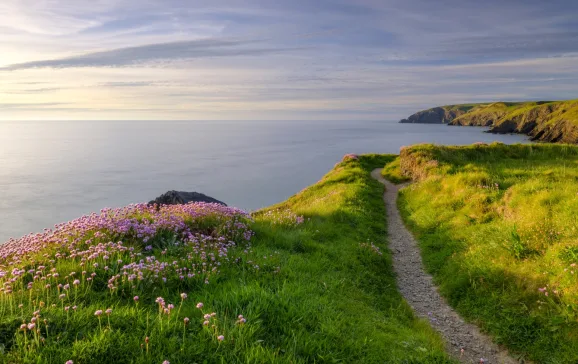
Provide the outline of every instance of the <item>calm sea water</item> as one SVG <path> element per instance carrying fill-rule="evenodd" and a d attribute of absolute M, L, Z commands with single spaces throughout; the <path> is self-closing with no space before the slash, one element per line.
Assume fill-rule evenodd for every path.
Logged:
<path fill-rule="evenodd" d="M 117 207 L 136 202 L 146 202 L 171 189 L 202 192 L 237 207 L 252 210 L 281 201 L 318 180 L 346 153 L 398 153 L 401 146 L 426 142 L 441 144 L 468 144 L 479 141 L 512 143 L 525 142 L 523 136 L 486 134 L 479 128 L 400 124 L 392 122 L 277 122 L 244 122 L 121 121 L 61 122 L 0 122 L 0 243 L 11 237 L 18 237 L 106 207 Z"/>

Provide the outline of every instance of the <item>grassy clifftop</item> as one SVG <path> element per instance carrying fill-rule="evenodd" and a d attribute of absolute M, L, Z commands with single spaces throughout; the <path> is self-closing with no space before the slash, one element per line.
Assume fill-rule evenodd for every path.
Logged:
<path fill-rule="evenodd" d="M 457 105 L 450 105 L 442 106 L 420 111 L 412 115 L 406 119 L 402 119 L 399 123 L 423 123 L 438 124 L 440 123 L 447 124 L 451 122 L 456 118 L 484 104 L 459 104 Z"/>
<path fill-rule="evenodd" d="M 490 127 L 490 132 L 497 133 L 522 133 L 528 135 L 534 140 L 538 141 L 568 143 L 578 143 L 578 100 L 562 101 L 517 102 L 513 103 L 499 102 L 488 104 L 472 104 L 464 105 L 463 111 L 451 118 L 437 118 L 437 123 L 446 123 L 450 125 L 473 126 L 485 126 Z M 428 114 L 435 108 L 419 112 L 400 122 L 415 120 L 411 122 L 421 122 L 419 115 Z M 445 110 L 455 108 L 456 104 L 439 108 Z"/>
<path fill-rule="evenodd" d="M 399 161 L 400 171 L 416 182 L 401 192 L 399 207 L 407 223 L 419 240 L 425 264 L 434 277 L 442 293 L 461 314 L 491 333 L 496 341 L 513 349 L 525 357 L 541 363 L 578 363 L 578 224 L 576 212 L 578 208 L 578 147 L 566 145 L 480 145 L 464 147 L 449 147 L 422 145 L 402 149 Z"/>
<path fill-rule="evenodd" d="M 251 215 L 235 209 L 209 204 L 194 204 L 157 209 L 141 205 L 105 211 L 60 225 L 54 230 L 16 240 L 0 247 L 0 363 L 172 363 L 385 363 L 449 363 L 441 338 L 424 322 L 416 319 L 397 290 L 386 243 L 385 212 L 381 197 L 384 187 L 370 177 L 370 171 L 392 160 L 392 156 L 367 155 L 359 157 L 349 156 L 317 183 L 282 203 Z"/>

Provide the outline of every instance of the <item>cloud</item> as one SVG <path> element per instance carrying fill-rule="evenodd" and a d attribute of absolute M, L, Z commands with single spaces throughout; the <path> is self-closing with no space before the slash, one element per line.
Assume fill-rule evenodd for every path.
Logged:
<path fill-rule="evenodd" d="M 128 82 L 109 82 L 99 83 L 98 86 L 103 87 L 110 87 L 114 88 L 119 87 L 143 87 L 156 85 L 158 83 L 151 81 L 132 81 Z"/>
<path fill-rule="evenodd" d="M 8 118 L 30 111 L 41 117 L 65 118 L 69 112 L 76 118 L 162 118 L 260 118 L 269 119 L 345 115 L 349 117 L 400 113 L 396 119 L 417 108 L 443 103 L 508 99 L 570 98 L 578 96 L 578 24 L 573 16 L 578 10 L 578 1 L 554 0 L 548 3 L 538 0 L 445 0 L 441 2 L 426 0 L 296 0 L 289 1 L 245 0 L 169 0 L 1 0 L 0 5 L 0 68 L 1 72 L 0 91 L 2 101 L 12 111 L 0 115 Z"/>
<path fill-rule="evenodd" d="M 175 60 L 197 58 L 222 57 L 249 56 L 259 56 L 283 53 L 300 49 L 296 48 L 252 47 L 258 45 L 258 41 L 227 40 L 221 39 L 203 39 L 198 40 L 153 44 L 141 46 L 120 48 L 111 50 L 90 53 L 64 58 L 49 60 L 42 60 L 15 64 L 0 68 L 0 70 L 20 70 L 38 68 L 62 68 L 85 67 L 117 67 L 135 65 L 148 62 L 168 60 Z"/>
<path fill-rule="evenodd" d="M 66 105 L 66 103 L 52 102 L 48 102 L 46 103 L 0 103 L 0 109 L 26 109 L 30 108 L 35 109 L 43 109 L 48 107 Z"/>
<path fill-rule="evenodd" d="M 44 88 L 27 89 L 17 90 L 13 90 L 5 91 L 6 94 L 36 94 L 47 93 L 57 91 L 62 89 L 59 87 L 46 87 Z"/>

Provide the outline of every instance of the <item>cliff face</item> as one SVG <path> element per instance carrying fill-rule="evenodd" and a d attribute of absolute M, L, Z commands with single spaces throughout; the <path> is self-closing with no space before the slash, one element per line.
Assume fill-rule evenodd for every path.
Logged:
<path fill-rule="evenodd" d="M 477 104 L 446 122 L 441 119 L 437 123 L 445 123 L 449 125 L 470 126 L 483 126 L 490 127 L 489 133 L 521 133 L 530 136 L 532 140 L 548 142 L 573 143 L 578 143 L 578 100 L 570 100 L 568 101 L 556 101 L 526 102 L 510 103 L 500 102 L 489 104 Z M 419 115 L 430 110 L 456 107 L 450 106 L 431 109 L 414 114 L 408 119 L 420 120 Z"/>
<path fill-rule="evenodd" d="M 439 124 L 439 123 L 448 124 L 456 118 L 466 113 L 476 105 L 470 104 L 465 104 L 463 105 L 448 105 L 429 109 L 418 112 L 405 119 L 401 119 L 400 123 L 416 123 Z"/>

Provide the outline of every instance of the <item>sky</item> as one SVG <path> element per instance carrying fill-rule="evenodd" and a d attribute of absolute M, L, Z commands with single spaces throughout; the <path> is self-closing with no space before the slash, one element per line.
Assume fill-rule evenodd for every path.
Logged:
<path fill-rule="evenodd" d="M 0 120 L 216 120 L 330 120 L 345 119 L 398 120 L 420 109 L 446 104 L 497 101 L 578 99 L 578 0 L 277 0 L 1 0 L 0 5 Z"/>

